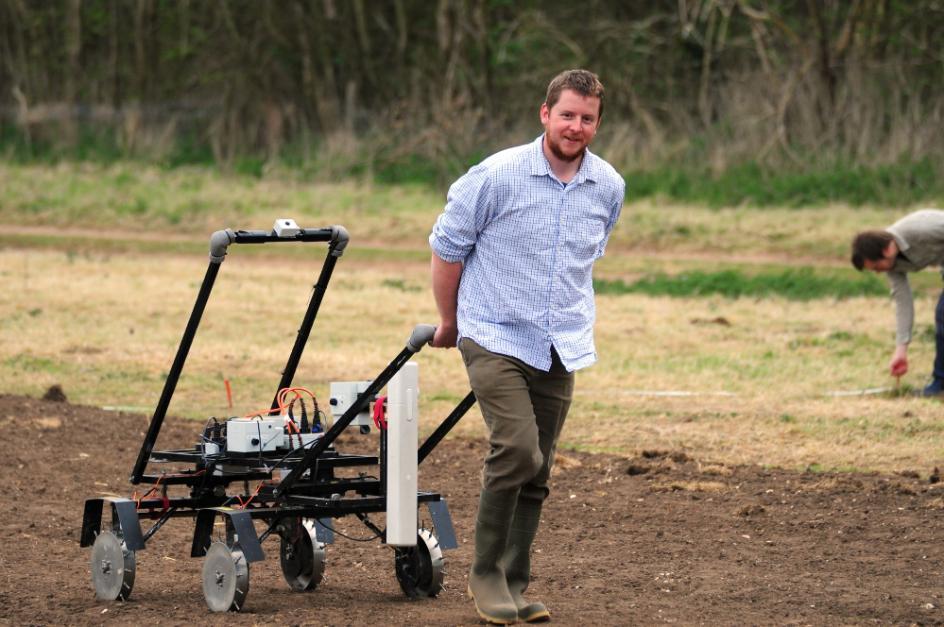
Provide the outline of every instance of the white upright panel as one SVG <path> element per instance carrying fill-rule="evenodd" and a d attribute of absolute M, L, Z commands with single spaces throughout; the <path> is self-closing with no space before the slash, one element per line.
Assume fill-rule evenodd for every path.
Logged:
<path fill-rule="evenodd" d="M 418 366 L 414 363 L 408 363 L 389 381 L 387 389 L 387 471 L 386 475 L 387 491 L 387 519 L 386 544 L 397 546 L 415 546 L 417 539 L 418 404 Z"/>

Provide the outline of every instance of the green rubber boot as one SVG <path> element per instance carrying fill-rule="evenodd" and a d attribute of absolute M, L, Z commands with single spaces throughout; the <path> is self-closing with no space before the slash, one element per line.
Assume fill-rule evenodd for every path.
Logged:
<path fill-rule="evenodd" d="M 550 613 L 542 602 L 529 602 L 522 596 L 530 583 L 530 550 L 539 525 L 542 507 L 542 501 L 531 499 L 519 498 L 511 524 L 507 546 L 500 562 L 505 571 L 509 591 L 516 605 L 518 619 L 527 622 L 538 622 L 550 620 Z"/>
<path fill-rule="evenodd" d="M 475 554 L 469 578 L 469 593 L 474 602 L 478 615 L 489 623 L 500 624 L 512 624 L 518 621 L 518 612 L 517 607 L 509 591 L 504 571 L 499 563 L 506 546 L 512 517 L 514 512 L 519 490 L 493 492 L 482 489 L 475 531 Z"/>

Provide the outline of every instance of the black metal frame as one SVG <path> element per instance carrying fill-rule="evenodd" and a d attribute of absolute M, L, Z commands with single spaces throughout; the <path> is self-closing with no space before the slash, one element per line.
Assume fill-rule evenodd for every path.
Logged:
<path fill-rule="evenodd" d="M 312 518 L 320 521 L 354 514 L 371 530 L 379 530 L 365 515 L 386 510 L 386 431 L 380 431 L 379 456 L 343 454 L 332 447 L 336 440 L 390 380 L 432 336 L 433 327 L 419 325 L 404 348 L 320 439 L 308 448 L 246 455 L 219 453 L 208 455 L 199 448 L 157 451 L 153 450 L 203 313 L 229 245 L 295 242 L 328 242 L 328 252 L 273 399 L 271 414 L 278 412 L 278 391 L 290 387 L 336 264 L 348 242 L 347 230 L 340 226 L 319 229 L 303 229 L 292 237 L 281 237 L 274 231 L 227 230 L 215 232 L 210 241 L 210 263 L 130 477 L 131 485 L 149 484 L 162 490 L 161 498 L 128 499 L 109 497 L 87 499 L 79 544 L 90 547 L 101 530 L 105 504 L 111 507 L 112 527 L 118 527 L 130 550 L 142 550 L 147 542 L 170 518 L 189 517 L 196 519 L 191 556 L 203 556 L 209 545 L 216 515 L 226 517 L 228 530 L 238 529 L 240 547 L 249 562 L 263 558 L 261 543 L 283 518 Z M 445 502 L 438 493 L 420 491 L 416 500 L 428 506 L 443 549 L 457 546 Z M 476 401 L 471 391 L 417 450 L 420 464 Z M 247 498 L 249 481 L 270 481 L 277 470 L 287 472 L 278 483 L 263 484 L 241 509 L 225 507 L 238 496 L 226 494 L 228 485 L 242 481 Z M 335 474 L 336 467 L 378 466 L 379 477 L 338 478 Z M 145 474 L 149 463 L 180 462 L 193 464 L 193 469 L 168 474 Z M 190 488 L 190 497 L 167 497 L 167 486 L 184 485 Z M 253 519 L 263 519 L 270 525 L 261 539 L 256 536 Z M 156 521 L 152 527 L 142 534 L 140 519 Z"/>

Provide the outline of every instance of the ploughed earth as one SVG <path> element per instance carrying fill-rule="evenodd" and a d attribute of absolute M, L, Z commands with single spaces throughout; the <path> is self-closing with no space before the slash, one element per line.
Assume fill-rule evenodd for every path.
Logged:
<path fill-rule="evenodd" d="M 944 622 L 944 486 L 930 468 L 895 475 L 812 473 L 723 464 L 723 460 L 695 460 L 678 451 L 641 451 L 633 458 L 562 451 L 535 547 L 530 595 L 547 603 L 554 623 L 570 625 L 689 624 L 936 624 Z M 12 624 L 94 624 L 456 625 L 480 622 L 466 593 L 484 442 L 446 438 L 421 465 L 420 488 L 444 494 L 452 514 L 459 548 L 445 552 L 445 586 L 436 598 L 408 599 L 395 578 L 393 550 L 376 540 L 361 542 L 338 536 L 327 548 L 325 579 L 312 592 L 292 592 L 281 575 L 277 535 L 262 543 L 267 559 L 251 564 L 249 592 L 241 614 L 211 614 L 202 592 L 202 558 L 190 558 L 193 519 L 173 518 L 136 555 L 138 572 L 128 601 L 97 601 L 90 580 L 90 549 L 78 546 L 84 499 L 104 494 L 133 495 L 128 481 L 149 417 L 18 396 L 0 395 L 0 451 L 3 505 L 0 509 L 0 622 Z M 201 423 L 167 419 L 157 449 L 182 448 L 195 444 Z M 360 540 L 373 535 L 358 519 L 350 517 L 335 521 L 337 530 Z M 338 451 L 374 443 L 374 436 L 350 435 L 337 442 Z"/>

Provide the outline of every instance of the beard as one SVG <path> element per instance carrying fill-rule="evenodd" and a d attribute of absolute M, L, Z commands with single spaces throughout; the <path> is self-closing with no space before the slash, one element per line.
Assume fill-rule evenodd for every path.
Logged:
<path fill-rule="evenodd" d="M 565 153 L 558 142 L 552 139 L 550 135 L 546 135 L 547 143 L 548 147 L 554 156 L 560 160 L 566 162 L 573 162 L 582 156 L 585 148 L 586 148 L 586 144 L 572 154 Z"/>

